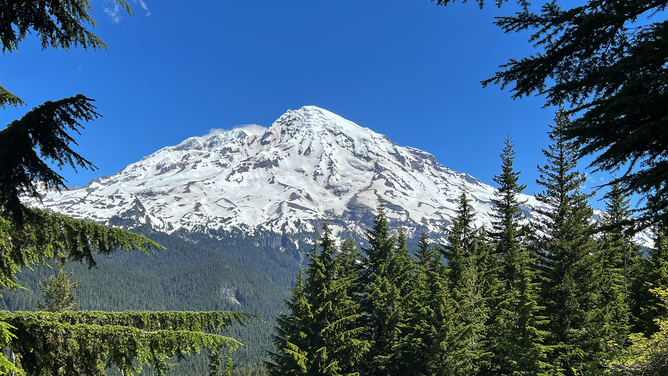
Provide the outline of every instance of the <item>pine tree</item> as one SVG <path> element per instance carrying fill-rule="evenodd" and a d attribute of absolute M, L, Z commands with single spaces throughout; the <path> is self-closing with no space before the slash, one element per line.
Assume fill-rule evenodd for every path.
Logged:
<path fill-rule="evenodd" d="M 600 291 L 596 305 L 598 311 L 596 315 L 601 321 L 599 325 L 601 332 L 597 335 L 606 342 L 611 341 L 620 344 L 625 343 L 629 333 L 631 321 L 630 302 L 630 278 L 636 268 L 637 269 L 640 257 L 638 247 L 633 245 L 627 231 L 631 222 L 631 216 L 629 200 L 624 198 L 618 185 L 616 183 L 607 197 L 606 209 L 602 216 L 601 225 L 602 235 L 596 256 L 596 270 L 594 278 L 600 285 Z"/>
<path fill-rule="evenodd" d="M 520 173 L 513 170 L 514 154 L 511 138 L 507 136 L 501 157 L 502 161 L 502 174 L 494 176 L 494 181 L 500 186 L 495 190 L 496 197 L 492 201 L 497 212 L 494 217 L 492 237 L 496 253 L 502 257 L 500 279 L 501 284 L 498 301 L 494 314 L 494 322 L 490 340 L 493 342 L 493 357 L 491 374 L 514 375 L 543 375 L 546 367 L 546 347 L 543 343 L 545 334 L 539 327 L 544 324 L 545 319 L 540 313 L 542 307 L 538 306 L 539 292 L 534 268 L 535 261 L 528 249 L 525 239 L 525 230 L 521 223 L 523 218 L 520 206 L 519 196 L 526 186 L 518 183 Z"/>
<path fill-rule="evenodd" d="M 658 297 L 649 291 L 653 289 L 668 289 L 668 225 L 661 223 L 654 228 L 654 246 L 648 249 L 649 258 L 645 260 L 642 276 L 635 281 L 636 302 L 633 309 L 636 320 L 634 329 L 648 336 L 654 334 L 660 329 L 654 320 L 668 315 L 666 307 Z"/>
<path fill-rule="evenodd" d="M 308 354 L 304 349 L 308 348 L 307 335 L 304 330 L 301 318 L 307 316 L 310 309 L 305 299 L 304 286 L 304 271 L 300 270 L 296 278 L 295 286 L 291 290 L 291 299 L 285 303 L 289 314 L 281 313 L 277 319 L 276 331 L 277 333 L 273 338 L 273 344 L 277 351 L 269 354 L 272 362 L 265 363 L 269 373 L 276 376 L 289 374 L 297 376 L 302 375 L 307 375 L 307 366 Z"/>
<path fill-rule="evenodd" d="M 443 252 L 444 257 L 447 263 L 447 284 L 452 296 L 454 311 L 454 335 L 457 340 L 453 347 L 452 358 L 456 363 L 452 369 L 447 371 L 454 375 L 477 375 L 480 370 L 488 366 L 489 353 L 488 345 L 485 341 L 486 327 L 489 317 L 489 308 L 486 303 L 484 294 L 486 267 L 481 261 L 480 252 L 484 250 L 484 245 L 480 240 L 483 231 L 477 231 L 473 228 L 474 214 L 466 194 L 461 193 L 458 211 L 447 237 L 448 244 Z"/>
<path fill-rule="evenodd" d="M 448 375 L 451 369 L 455 369 L 455 361 L 453 354 L 455 340 L 453 330 L 453 319 L 454 309 L 445 279 L 445 268 L 433 247 L 429 243 L 426 235 L 423 232 L 417 246 L 415 268 L 415 284 L 413 304 L 410 308 L 410 325 L 411 330 L 406 342 L 411 345 L 406 351 L 405 362 L 406 368 L 412 370 L 414 375 Z"/>
<path fill-rule="evenodd" d="M 42 311 L 59 312 L 76 310 L 78 303 L 75 296 L 74 289 L 78 286 L 79 281 L 71 283 L 69 279 L 73 273 L 65 273 L 63 264 L 58 264 L 58 276 L 51 276 L 48 281 L 40 282 L 39 285 L 40 289 L 44 292 L 45 303 L 38 302 L 37 310 Z"/>
<path fill-rule="evenodd" d="M 367 344 L 361 337 L 363 328 L 356 325 L 362 315 L 359 305 L 351 296 L 357 276 L 348 269 L 343 261 L 348 261 L 351 257 L 345 254 L 337 256 L 338 251 L 334 244 L 329 226 L 325 224 L 320 242 L 309 257 L 309 266 L 305 272 L 306 278 L 298 277 L 297 285 L 293 291 L 292 301 L 288 303 L 290 315 L 281 315 L 278 321 L 277 334 L 274 341 L 277 351 L 271 355 L 273 363 L 267 364 L 271 375 L 284 375 L 288 374 L 318 376 L 330 375 L 334 376 L 355 374 L 351 371 L 360 357 L 366 352 Z"/>
<path fill-rule="evenodd" d="M 413 317 L 413 309 L 418 302 L 415 295 L 416 291 L 415 287 L 416 277 L 414 270 L 415 267 L 410 255 L 410 251 L 406 245 L 407 241 L 404 229 L 400 227 L 396 245 L 396 253 L 389 261 L 389 273 L 393 282 L 392 283 L 399 292 L 400 296 L 396 310 L 396 316 L 397 324 L 395 329 L 398 333 L 397 338 L 392 350 L 395 355 L 392 361 L 392 374 L 397 375 L 411 375 L 416 374 L 416 369 L 411 365 L 418 353 L 411 352 L 414 344 L 410 334 L 414 332 L 412 325 Z"/>
<path fill-rule="evenodd" d="M 664 315 L 657 317 L 655 321 L 658 331 L 650 335 L 645 336 L 641 333 L 635 333 L 631 335 L 629 339 L 631 345 L 624 349 L 612 359 L 609 358 L 605 365 L 610 370 L 612 375 L 617 376 L 663 376 L 668 374 L 668 335 L 668 315 Z M 662 288 L 654 288 L 650 292 L 656 298 L 664 313 L 668 311 L 668 289 Z"/>
<path fill-rule="evenodd" d="M 543 167 L 539 167 L 540 177 L 536 183 L 544 187 L 544 191 L 535 195 L 538 200 L 547 205 L 550 209 L 536 209 L 543 217 L 541 230 L 543 234 L 541 243 L 544 259 L 545 282 L 542 289 L 542 301 L 549 319 L 549 334 L 546 343 L 556 348 L 551 357 L 555 372 L 562 372 L 568 375 L 575 375 L 579 372 L 592 372 L 598 370 L 597 361 L 603 345 L 600 338 L 596 338 L 595 319 L 593 313 L 597 288 L 593 275 L 595 246 L 592 237 L 593 229 L 590 222 L 593 212 L 588 203 L 588 195 L 580 191 L 586 177 L 576 170 L 577 164 L 577 150 L 574 144 L 565 140 L 563 132 L 570 121 L 561 109 L 555 117 L 556 126 L 551 126 L 550 138 L 552 142 L 544 152 L 548 163 Z"/>
<path fill-rule="evenodd" d="M 370 247 L 363 249 L 366 256 L 363 260 L 362 264 L 365 270 L 361 277 L 364 288 L 362 307 L 365 313 L 366 338 L 369 342 L 370 347 L 369 352 L 364 358 L 360 370 L 361 374 L 386 375 L 401 375 L 401 355 L 396 352 L 397 347 L 404 344 L 406 317 L 406 305 L 409 300 L 409 296 L 404 296 L 409 278 L 410 267 L 407 263 L 407 251 L 405 247 L 405 240 L 400 237 L 399 241 L 390 235 L 390 228 L 385 213 L 385 207 L 381 201 L 374 222 L 374 226 L 367 231 L 367 239 Z"/>

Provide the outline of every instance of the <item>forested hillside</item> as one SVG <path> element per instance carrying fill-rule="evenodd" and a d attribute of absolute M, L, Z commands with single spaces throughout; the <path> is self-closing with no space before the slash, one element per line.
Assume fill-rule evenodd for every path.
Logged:
<path fill-rule="evenodd" d="M 149 255 L 141 253 L 116 253 L 110 258 L 96 256 L 97 268 L 91 269 L 80 263 L 66 263 L 65 270 L 73 273 L 71 281 L 81 281 L 75 290 L 79 310 L 106 311 L 233 311 L 252 313 L 261 317 L 246 327 L 232 327 L 228 334 L 238 339 L 245 345 L 235 352 L 234 358 L 240 368 L 250 364 L 257 364 L 266 359 L 266 352 L 270 349 L 275 317 L 283 308 L 283 299 L 288 297 L 288 284 L 293 280 L 299 266 L 293 256 L 284 254 L 265 244 L 255 247 L 255 238 L 248 238 L 244 241 L 230 242 L 230 247 L 221 248 L 220 242 L 209 241 L 209 247 L 184 240 L 174 235 L 152 233 L 146 235 L 164 245 L 166 249 Z M 39 289 L 39 284 L 58 272 L 54 262 L 51 267 L 39 266 L 19 274 L 18 282 L 28 290 L 2 291 L 3 297 L 0 301 L 0 309 L 14 311 L 28 311 L 35 310 L 39 301 L 44 302 L 44 293 Z M 199 357 L 192 361 L 184 362 L 173 370 L 170 375 L 208 374 L 208 358 Z M 268 270 L 267 274 L 234 260 L 240 258 L 244 261 L 243 255 L 252 258 L 254 266 Z"/>

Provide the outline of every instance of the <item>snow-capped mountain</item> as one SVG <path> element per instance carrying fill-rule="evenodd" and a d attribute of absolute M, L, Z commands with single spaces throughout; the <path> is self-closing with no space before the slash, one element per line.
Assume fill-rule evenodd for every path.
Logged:
<path fill-rule="evenodd" d="M 113 176 L 99 178 L 82 187 L 60 192 L 45 192 L 42 202 L 45 207 L 78 218 L 84 218 L 105 224 L 132 226 L 149 222 L 155 229 L 169 233 L 181 229 L 204 232 L 208 229 L 225 229 L 238 228 L 249 232 L 260 229 L 278 232 L 297 233 L 302 230 L 311 231 L 313 219 L 329 219 L 337 230 L 345 229 L 360 233 L 371 224 L 380 198 L 384 201 L 391 222 L 406 226 L 410 232 L 414 230 L 441 231 L 454 214 L 462 191 L 466 191 L 477 213 L 477 225 L 489 223 L 494 189 L 465 173 L 456 172 L 438 163 L 433 155 L 415 148 L 399 146 L 384 136 L 318 107 L 307 106 L 298 110 L 286 112 L 267 129 L 256 126 L 236 129 L 206 136 L 190 138 L 175 146 L 166 147 L 128 166 Z M 540 205 L 533 197 L 523 196 L 528 205 Z"/>

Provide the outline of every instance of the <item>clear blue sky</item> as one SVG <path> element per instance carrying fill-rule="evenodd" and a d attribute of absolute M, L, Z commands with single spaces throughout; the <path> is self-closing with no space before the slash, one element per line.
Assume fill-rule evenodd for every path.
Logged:
<path fill-rule="evenodd" d="M 4 86 L 22 98 L 29 105 L 21 109 L 0 111 L 0 124 L 5 124 L 46 100 L 54 100 L 81 93 L 97 100 L 98 111 L 105 117 L 89 124 L 78 139 L 78 151 L 100 168 L 96 171 L 75 173 L 69 169 L 61 171 L 71 185 L 81 185 L 98 176 L 109 175 L 165 146 L 176 144 L 189 137 L 205 135 L 213 128 L 230 129 L 237 125 L 253 123 L 268 126 L 285 111 L 307 105 L 320 106 L 389 137 L 399 145 L 415 147 L 434 154 L 440 163 L 493 185 L 492 176 L 500 172 L 500 153 L 505 135 L 510 134 L 516 145 L 516 166 L 529 194 L 539 191 L 536 166 L 546 162 L 540 150 L 548 145 L 547 130 L 554 116 L 554 108 L 542 109 L 543 97 L 512 100 L 509 92 L 493 85 L 483 90 L 479 82 L 493 75 L 510 58 L 520 58 L 540 51 L 533 49 L 526 34 L 508 35 L 492 24 L 494 16 L 510 14 L 518 9 L 512 2 L 497 10 L 492 1 L 483 11 L 473 2 L 440 7 L 428 0 L 354 0 L 212 1 L 188 2 L 169 0 L 129 0 L 137 14 L 115 13 L 113 3 L 93 0 L 96 34 L 109 45 L 110 50 L 86 51 L 80 48 L 67 51 L 42 50 L 33 36 L 19 46 L 19 52 L 0 56 L 0 77 Z M 589 186 L 610 178 L 605 175 L 592 175 Z"/>

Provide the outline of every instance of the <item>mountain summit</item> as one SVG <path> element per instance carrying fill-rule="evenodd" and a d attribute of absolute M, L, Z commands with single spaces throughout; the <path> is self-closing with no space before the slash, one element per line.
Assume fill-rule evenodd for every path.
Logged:
<path fill-rule="evenodd" d="M 384 136 L 319 107 L 305 106 L 295 111 L 289 110 L 262 132 L 259 126 L 233 129 L 201 137 L 192 137 L 175 146 L 166 147 L 128 166 L 113 176 L 95 179 L 83 187 L 61 192 L 47 192 L 43 198 L 43 206 L 76 218 L 86 218 L 97 222 L 130 227 L 148 223 L 157 230 L 170 233 L 179 229 L 201 232 L 236 228 L 249 232 L 259 229 L 282 233 L 295 233 L 312 230 L 313 221 L 327 219 L 338 229 L 360 233 L 371 224 L 379 199 L 386 204 L 389 220 L 412 231 L 440 232 L 454 214 L 461 191 L 467 192 L 478 215 L 478 226 L 489 222 L 494 189 L 467 174 L 454 171 L 438 163 L 433 155 L 415 148 L 399 146 Z M 531 196 L 522 196 L 531 204 L 537 204 Z"/>

